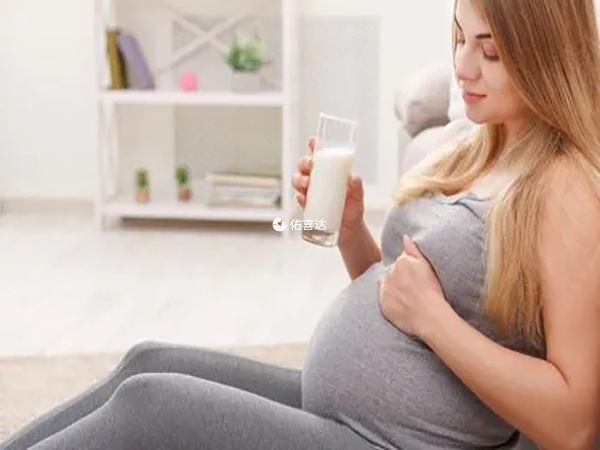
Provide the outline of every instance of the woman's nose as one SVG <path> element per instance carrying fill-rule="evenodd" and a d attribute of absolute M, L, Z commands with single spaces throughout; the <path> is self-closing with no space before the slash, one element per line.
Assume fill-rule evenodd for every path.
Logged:
<path fill-rule="evenodd" d="M 471 81 L 477 80 L 481 74 L 479 63 L 475 55 L 466 48 L 457 49 L 455 57 L 456 64 L 456 75 L 457 79 Z"/>

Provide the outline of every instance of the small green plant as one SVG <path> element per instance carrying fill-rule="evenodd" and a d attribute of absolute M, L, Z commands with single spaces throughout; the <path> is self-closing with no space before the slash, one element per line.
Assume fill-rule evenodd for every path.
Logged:
<path fill-rule="evenodd" d="M 175 178 L 179 186 L 183 186 L 188 184 L 189 178 L 189 172 L 188 168 L 184 165 L 179 165 L 176 169 L 175 174 Z"/>
<path fill-rule="evenodd" d="M 144 189 L 148 188 L 149 184 L 149 180 L 148 171 L 144 168 L 142 167 L 137 169 L 136 174 L 136 186 L 140 189 Z"/>
<path fill-rule="evenodd" d="M 240 72 L 256 72 L 264 65 L 271 63 L 264 58 L 264 50 L 261 38 L 256 32 L 251 38 L 246 38 L 236 37 L 232 42 L 229 53 L 224 56 L 225 62 L 234 70 Z"/>

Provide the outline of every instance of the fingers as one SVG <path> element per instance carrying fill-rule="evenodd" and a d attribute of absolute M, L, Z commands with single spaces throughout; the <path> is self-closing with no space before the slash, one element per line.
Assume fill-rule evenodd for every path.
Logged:
<path fill-rule="evenodd" d="M 308 155 L 306 155 L 299 159 L 297 167 L 299 172 L 304 175 L 309 175 L 312 169 L 313 161 L 312 162 L 312 157 Z"/>
<path fill-rule="evenodd" d="M 309 175 L 312 169 L 313 159 L 312 155 L 314 151 L 315 145 L 315 140 L 316 139 L 312 138 L 307 142 L 310 150 L 310 154 L 304 156 L 298 160 L 297 168 L 300 173 L 304 175 Z"/>
<path fill-rule="evenodd" d="M 364 190 L 363 181 L 360 175 L 352 173 L 348 180 L 348 195 L 353 199 L 357 201 L 362 201 L 364 197 Z"/>
<path fill-rule="evenodd" d="M 313 158 L 312 156 L 314 152 L 316 144 L 316 138 L 309 138 L 308 145 L 310 154 L 306 155 L 299 159 L 297 166 L 297 170 L 292 179 L 292 185 L 296 191 L 296 201 L 300 207 L 304 208 L 306 204 L 307 191 L 310 184 L 310 174 L 312 170 L 313 162 Z"/>
<path fill-rule="evenodd" d="M 309 149 L 311 154 L 314 153 L 315 148 L 316 144 L 316 138 L 312 137 L 314 138 L 309 138 L 308 143 Z"/>
<path fill-rule="evenodd" d="M 305 193 L 307 190 L 310 184 L 310 177 L 297 172 L 297 173 L 294 174 L 292 181 L 292 185 L 295 189 L 301 193 Z"/>
<path fill-rule="evenodd" d="M 305 194 L 297 193 L 296 196 L 296 201 L 299 206 L 303 208 L 306 206 L 306 196 Z"/>
<path fill-rule="evenodd" d="M 361 176 L 355 173 L 351 173 L 349 177 L 348 182 L 351 186 L 356 187 L 360 187 L 362 184 L 362 180 Z"/>

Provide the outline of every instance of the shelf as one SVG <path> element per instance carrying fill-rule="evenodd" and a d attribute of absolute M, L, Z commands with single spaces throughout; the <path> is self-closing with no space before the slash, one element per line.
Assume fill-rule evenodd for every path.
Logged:
<path fill-rule="evenodd" d="M 158 219 L 189 219 L 223 221 L 254 222 L 272 222 L 276 218 L 285 216 L 279 207 L 238 207 L 208 206 L 199 201 L 180 202 L 175 199 L 171 201 L 162 199 L 143 204 L 128 198 L 120 198 L 107 202 L 102 208 L 102 215 L 114 217 Z"/>
<path fill-rule="evenodd" d="M 122 91 L 105 91 L 100 94 L 101 101 L 107 104 L 138 105 L 201 105 L 224 106 L 251 106 L 278 107 L 284 105 L 284 97 L 282 93 L 274 91 L 265 91 L 258 93 L 250 93 L 246 94 L 223 91 L 199 92 L 161 91 L 137 91 L 126 90 Z"/>
<path fill-rule="evenodd" d="M 188 4 L 172 5 L 163 2 L 134 2 L 124 6 L 117 0 L 96 1 L 94 40 L 96 67 L 94 102 L 98 108 L 96 141 L 98 182 L 95 203 L 97 224 L 102 230 L 105 218 L 169 219 L 224 222 L 260 222 L 270 227 L 275 218 L 287 219 L 291 214 L 292 185 L 289 181 L 297 151 L 301 112 L 297 105 L 300 94 L 299 66 L 300 60 L 300 16 L 298 0 L 284 0 L 267 13 L 269 20 L 255 24 L 255 16 L 264 16 L 264 2 L 252 5 L 242 1 L 222 9 L 218 0 L 191 10 Z M 193 199 L 189 202 L 178 202 L 172 174 L 173 164 L 190 164 L 194 175 L 221 168 L 242 171 L 264 166 L 281 171 L 282 179 L 280 205 L 269 207 L 213 206 L 206 202 L 206 189 L 202 182 L 192 187 Z M 272 70 L 261 73 L 263 90 L 245 93 L 232 90 L 231 70 L 215 54 L 229 50 L 232 30 L 249 24 L 257 33 L 266 35 L 274 49 Z M 107 57 L 107 27 L 121 27 L 136 37 L 152 70 L 157 88 L 153 90 L 127 89 L 113 90 L 110 63 Z M 149 167 L 152 173 L 151 200 L 147 204 L 137 203 L 132 191 L 136 167 Z M 211 85 L 200 84 L 200 91 L 182 91 L 177 82 L 184 70 L 202 72 Z M 235 152 L 241 144 L 261 155 L 246 152 L 238 158 Z M 221 148 L 229 153 L 221 158 L 218 152 Z M 213 5 L 222 12 L 213 15 Z"/>

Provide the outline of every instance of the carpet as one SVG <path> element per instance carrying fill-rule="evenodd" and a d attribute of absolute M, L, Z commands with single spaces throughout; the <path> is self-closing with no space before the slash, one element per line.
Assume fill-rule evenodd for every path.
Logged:
<path fill-rule="evenodd" d="M 99 354 L 95 355 L 86 355 L 47 357 L 29 357 L 0 359 L 0 442 L 22 426 L 66 400 L 84 391 L 91 385 L 100 380 L 110 372 L 122 358 L 121 354 Z M 218 348 L 221 350 L 269 363 L 289 367 L 301 367 L 303 362 L 306 350 L 306 344 L 286 344 L 277 346 L 261 347 Z"/>

